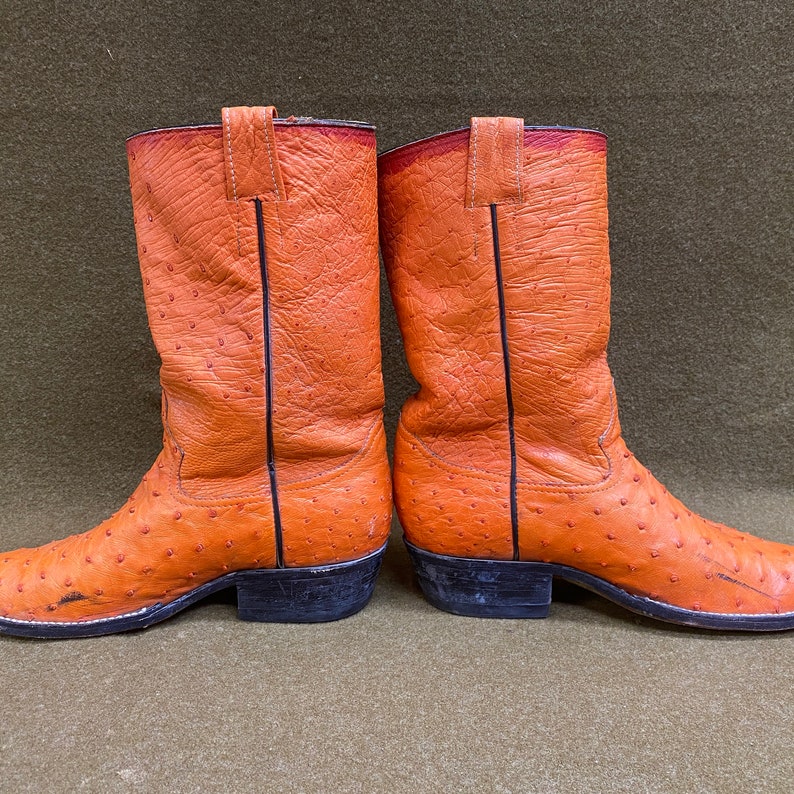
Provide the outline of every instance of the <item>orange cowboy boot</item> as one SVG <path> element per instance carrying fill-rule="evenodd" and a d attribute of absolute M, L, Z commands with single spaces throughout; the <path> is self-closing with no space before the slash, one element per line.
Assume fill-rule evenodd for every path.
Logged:
<path fill-rule="evenodd" d="M 526 127 L 518 118 L 473 118 L 469 127 L 396 148 L 379 158 L 381 244 L 409 364 L 421 388 L 403 406 L 394 455 L 395 502 L 424 594 L 435 606 L 464 616 L 545 617 L 549 609 L 553 576 L 591 589 L 635 612 L 672 622 L 717 629 L 776 630 L 794 628 L 793 547 L 759 539 L 696 516 L 677 500 L 631 455 L 622 439 L 613 384 L 606 356 L 610 320 L 605 135 L 588 130 Z"/>
<path fill-rule="evenodd" d="M 353 122 L 274 118 L 274 108 L 224 108 L 222 124 L 156 130 L 135 135 L 127 142 L 135 223 L 149 324 L 162 364 L 164 448 L 124 507 L 93 530 L 39 547 L 0 554 L 0 632 L 37 637 L 73 637 L 103 634 L 150 626 L 219 588 L 236 587 L 239 616 L 245 620 L 310 622 L 338 619 L 360 610 L 370 598 L 389 529 L 391 510 L 390 479 L 382 420 L 383 395 L 379 338 L 375 136 L 373 127 Z"/>

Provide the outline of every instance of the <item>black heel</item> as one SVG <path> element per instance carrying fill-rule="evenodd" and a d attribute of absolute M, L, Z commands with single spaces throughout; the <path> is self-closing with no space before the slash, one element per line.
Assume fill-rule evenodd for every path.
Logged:
<path fill-rule="evenodd" d="M 455 614 L 478 617 L 515 618 L 545 618 L 549 612 L 552 590 L 552 568 L 542 563 L 519 562 L 461 558 L 435 554 L 416 547 L 405 541 L 425 597 L 435 607 Z"/>
<path fill-rule="evenodd" d="M 351 615 L 362 609 L 371 598 L 386 547 L 360 560 L 330 565 L 300 568 L 260 569 L 238 572 L 235 578 L 238 603 L 238 616 L 241 620 L 263 622 L 321 622 L 337 620 Z"/>

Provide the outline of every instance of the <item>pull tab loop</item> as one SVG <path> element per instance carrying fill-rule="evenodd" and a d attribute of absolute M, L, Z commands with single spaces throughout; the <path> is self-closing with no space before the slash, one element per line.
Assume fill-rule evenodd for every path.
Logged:
<path fill-rule="evenodd" d="M 469 143 L 467 179 L 466 206 L 470 207 L 509 203 L 524 203 L 523 178 L 523 141 L 524 119 L 508 117 L 472 117 L 471 124 Z"/>
<path fill-rule="evenodd" d="M 258 198 L 264 201 L 282 201 L 287 200 L 277 152 L 273 120 L 277 112 L 273 106 L 261 107 L 224 107 L 222 111 L 224 157 L 226 176 L 227 199 L 236 202 Z"/>

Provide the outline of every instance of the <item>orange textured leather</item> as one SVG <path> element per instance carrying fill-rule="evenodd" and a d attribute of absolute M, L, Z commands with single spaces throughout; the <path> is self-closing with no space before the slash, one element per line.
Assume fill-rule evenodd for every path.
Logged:
<path fill-rule="evenodd" d="M 686 609 L 732 614 L 780 614 L 794 611 L 793 548 L 757 538 L 700 518 L 675 499 L 628 451 L 621 436 L 616 400 L 606 356 L 610 317 L 605 136 L 591 131 L 555 128 L 522 128 L 519 175 L 507 153 L 508 130 L 515 130 L 516 119 L 473 119 L 472 128 L 439 135 L 398 149 L 379 157 L 381 244 L 408 360 L 421 389 L 403 407 L 394 452 L 395 503 L 408 540 L 422 549 L 451 556 L 557 563 L 586 571 L 628 591 Z M 505 361 L 510 363 L 518 548 L 514 547 L 511 513 L 511 445 Z M 493 224 L 495 216 L 501 264 L 507 349 L 502 344 Z M 489 156 L 474 155 L 476 131 L 479 148 L 487 129 Z"/>
<path fill-rule="evenodd" d="M 488 206 L 493 203 L 521 203 L 523 199 L 523 119 L 502 117 L 488 118 L 476 117 L 471 119 L 470 147 L 468 151 L 466 201 L 467 207 Z"/>
<path fill-rule="evenodd" d="M 283 201 L 287 198 L 276 148 L 274 122 L 275 108 L 271 107 L 252 109 L 245 107 L 223 108 L 223 139 L 226 176 L 227 199 L 234 201 L 257 198 L 268 200 Z"/>
<path fill-rule="evenodd" d="M 224 124 L 159 130 L 132 136 L 127 144 L 136 231 L 149 323 L 162 363 L 164 449 L 123 509 L 94 529 L 42 547 L 0 555 L 0 615 L 19 620 L 76 621 L 121 615 L 156 603 L 167 603 L 229 571 L 276 566 L 274 511 L 267 466 L 266 381 L 272 383 L 272 435 L 285 567 L 311 566 L 359 559 L 385 544 L 391 516 L 390 478 L 382 422 L 383 395 L 379 342 L 375 135 L 366 125 L 275 119 L 272 108 L 228 108 L 223 111 Z M 269 323 L 272 367 L 268 369 L 255 200 L 261 200 L 269 286 Z"/>

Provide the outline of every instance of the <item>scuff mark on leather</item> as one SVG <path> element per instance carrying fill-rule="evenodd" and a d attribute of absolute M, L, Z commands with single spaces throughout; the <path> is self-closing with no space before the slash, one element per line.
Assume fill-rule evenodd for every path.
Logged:
<path fill-rule="evenodd" d="M 78 591 L 73 591 L 66 594 L 59 599 L 58 604 L 63 605 L 72 602 L 84 600 L 88 597 L 82 593 Z"/>
<path fill-rule="evenodd" d="M 773 596 L 750 585 L 720 572 L 716 572 L 716 576 L 721 579 L 728 582 L 742 587 L 752 591 L 767 598 L 773 599 Z"/>
<path fill-rule="evenodd" d="M 775 599 L 774 596 L 756 588 L 728 574 L 718 571 L 713 574 L 722 580 L 742 587 L 770 599 Z M 709 557 L 701 552 L 697 554 L 697 558 L 709 564 L 723 568 L 726 570 L 730 570 L 727 566 Z"/>

